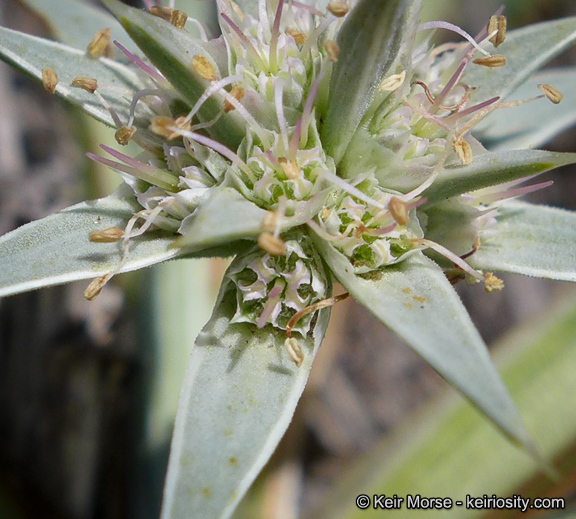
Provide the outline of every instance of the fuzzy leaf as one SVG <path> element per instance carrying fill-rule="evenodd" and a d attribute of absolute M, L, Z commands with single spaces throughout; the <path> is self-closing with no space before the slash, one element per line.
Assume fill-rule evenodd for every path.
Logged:
<path fill-rule="evenodd" d="M 426 190 L 424 195 L 430 204 L 469 192 L 502 183 L 539 174 L 557 167 L 576 162 L 576 154 L 552 152 L 537 150 L 514 150 L 476 154 L 472 163 L 466 166 L 458 164 L 444 167 L 431 187 Z M 347 177 L 376 168 L 375 175 L 383 187 L 401 192 L 407 192 L 419 186 L 430 174 L 430 168 L 411 169 L 403 165 L 392 151 L 380 145 L 362 130 L 357 133 L 350 150 L 356 151 L 356 164 L 352 160 L 353 153 L 349 153 L 342 170 L 343 176 Z M 365 140 L 360 138 L 366 136 Z"/>
<path fill-rule="evenodd" d="M 312 337 L 301 340 L 306 359 L 298 369 L 284 350 L 285 333 L 268 327 L 259 330 L 252 324 L 229 324 L 236 310 L 236 288 L 229 280 L 223 286 L 212 318 L 198 338 L 191 357 L 182 394 L 173 438 L 163 506 L 162 519 L 188 519 L 199 516 L 205 519 L 228 518 L 239 501 L 268 459 L 286 430 L 310 372 L 312 361 L 323 336 L 330 312 L 322 310 Z"/>
<path fill-rule="evenodd" d="M 209 198 L 191 215 L 184 220 L 180 230 L 183 237 L 176 242 L 178 246 L 191 251 L 216 246 L 240 239 L 254 238 L 262 232 L 262 224 L 267 212 L 245 198 L 235 189 L 228 187 L 213 189 Z"/>
<path fill-rule="evenodd" d="M 505 41 L 495 50 L 490 43 L 484 47 L 493 54 L 502 54 L 508 59 L 505 67 L 493 69 L 472 64 L 467 67 L 462 80 L 465 84 L 478 87 L 471 97 L 471 102 L 475 103 L 489 99 L 495 96 L 506 97 L 512 92 L 537 70 L 576 41 L 576 17 L 562 19 L 544 22 L 511 31 L 507 33 Z"/>
<path fill-rule="evenodd" d="M 123 229 L 135 211 L 141 209 L 135 202 L 118 191 L 114 195 L 94 201 L 83 202 L 50 216 L 23 226 L 5 235 L 0 238 L 0 297 L 33 289 L 102 275 L 117 267 L 121 260 L 123 252 L 120 243 L 93 243 L 88 240 L 90 232 L 116 226 Z M 179 250 L 172 247 L 173 235 L 159 232 L 151 232 L 131 242 L 129 258 L 121 273 L 145 267 L 173 258 L 179 254 Z"/>
<path fill-rule="evenodd" d="M 56 94 L 81 107 L 84 111 L 108 125 L 114 125 L 109 113 L 96 96 L 80 88 L 72 87 L 71 82 L 75 76 L 96 78 L 100 86 L 107 87 L 101 89 L 101 94 L 123 120 L 128 120 L 132 94 L 141 89 L 143 85 L 135 73 L 126 67 L 106 58 L 94 59 L 86 53 L 65 45 L 0 27 L 0 58 L 36 79 L 41 81 L 43 68 L 53 68 L 58 74 L 59 82 L 56 88 Z M 127 91 L 125 95 L 119 95 L 118 90 Z M 138 109 L 143 110 L 141 102 Z"/>
<path fill-rule="evenodd" d="M 217 75 L 221 78 L 227 75 L 227 70 L 220 70 L 226 60 L 224 47 L 194 38 L 184 30 L 178 29 L 164 20 L 141 10 L 126 6 L 118 0 L 104 0 L 104 4 L 113 12 L 129 35 L 178 92 L 192 105 L 200 98 L 212 82 L 203 78 L 193 65 L 194 57 L 199 55 L 210 63 Z M 233 149 L 237 148 L 244 135 L 244 123 L 235 110 L 221 116 L 207 131 L 216 139 Z M 222 112 L 223 96 L 217 93 L 204 102 L 198 113 L 199 117 L 204 121 L 212 121 Z"/>
<path fill-rule="evenodd" d="M 497 110 L 487 116 L 474 130 L 475 136 L 482 141 L 487 148 L 493 151 L 508 149 L 531 148 L 541 146 L 558 134 L 576 123 L 576 90 L 574 86 L 576 82 L 576 68 L 547 70 L 532 77 L 505 100 L 516 100 L 527 99 L 539 94 L 537 84 L 550 84 L 559 90 L 564 96 L 563 101 L 556 106 L 545 100 L 529 103 L 506 110 Z"/>
<path fill-rule="evenodd" d="M 535 205 L 519 201 L 511 201 L 499 207 L 496 227 L 481 234 L 481 245 L 478 251 L 468 260 L 475 268 L 516 273 L 546 278 L 570 281 L 576 281 L 576 213 L 556 208 Z"/>
<path fill-rule="evenodd" d="M 380 279 L 364 279 L 355 275 L 348 259 L 329 244 L 318 239 L 316 243 L 322 255 L 336 277 L 355 299 L 365 306 L 386 325 L 400 336 L 446 380 L 470 400 L 511 439 L 533 452 L 532 446 L 519 414 L 490 358 L 488 351 L 456 293 L 439 267 L 420 253 L 416 254 L 396 265 L 382 269 Z"/>
<path fill-rule="evenodd" d="M 357 128 L 373 100 L 380 82 L 390 73 L 395 73 L 394 68 L 401 65 L 409 56 L 420 9 L 420 1 L 392 0 L 359 0 L 353 9 L 347 16 L 339 33 L 337 41 L 340 48 L 339 58 L 333 69 L 330 84 L 329 108 L 323 130 L 323 140 L 326 149 L 338 164 L 341 160 Z"/>
<path fill-rule="evenodd" d="M 109 14 L 103 10 L 95 7 L 86 1 L 78 0 L 20 0 L 41 17 L 48 26 L 53 37 L 59 41 L 80 50 L 85 51 L 96 32 L 106 28 L 111 28 L 111 41 L 116 40 L 130 50 L 135 50 L 135 45 L 118 22 Z"/>

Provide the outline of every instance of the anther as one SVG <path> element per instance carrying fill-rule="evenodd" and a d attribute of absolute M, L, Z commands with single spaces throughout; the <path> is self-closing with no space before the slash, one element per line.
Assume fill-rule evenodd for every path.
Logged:
<path fill-rule="evenodd" d="M 192 66 L 197 74 L 203 79 L 209 81 L 216 81 L 218 78 L 214 67 L 207 58 L 201 55 L 194 55 L 192 62 Z"/>
<path fill-rule="evenodd" d="M 503 280 L 499 278 L 492 273 L 489 272 L 484 274 L 485 291 L 487 292 L 500 291 L 504 288 L 504 284 Z"/>
<path fill-rule="evenodd" d="M 285 33 L 293 38 L 296 44 L 300 46 L 304 44 L 306 42 L 307 38 L 305 34 L 298 30 L 289 28 L 285 32 Z"/>
<path fill-rule="evenodd" d="M 327 8 L 330 13 L 336 17 L 340 18 L 345 16 L 349 11 L 349 6 L 346 2 L 337 0 L 333 0 L 328 4 Z"/>
<path fill-rule="evenodd" d="M 191 123 L 186 117 L 182 116 L 176 119 L 166 116 L 154 116 L 148 129 L 157 135 L 164 137 L 168 140 L 174 139 L 180 136 L 179 132 L 173 129 L 174 128 L 184 131 L 190 131 Z"/>
<path fill-rule="evenodd" d="M 54 95 L 56 88 L 59 81 L 58 76 L 56 72 L 53 68 L 43 68 L 42 71 L 42 80 L 44 88 Z"/>
<path fill-rule="evenodd" d="M 284 346 L 292 361 L 295 363 L 297 367 L 301 366 L 304 359 L 304 353 L 299 342 L 296 338 L 291 337 L 285 339 Z"/>
<path fill-rule="evenodd" d="M 408 224 L 409 222 L 408 208 L 406 203 L 399 198 L 392 196 L 388 204 L 388 210 L 395 221 L 400 225 L 404 226 Z"/>
<path fill-rule="evenodd" d="M 258 237 L 257 241 L 260 248 L 269 254 L 273 256 L 287 256 L 287 248 L 285 242 L 280 238 L 275 236 L 269 232 L 262 232 Z"/>
<path fill-rule="evenodd" d="M 338 61 L 339 55 L 340 50 L 338 44 L 333 40 L 327 40 L 325 43 L 324 47 L 326 51 L 331 62 L 333 62 L 333 63 Z"/>
<path fill-rule="evenodd" d="M 123 146 L 127 145 L 136 131 L 136 127 L 132 126 L 121 126 L 115 133 L 115 138 L 118 143 Z"/>
<path fill-rule="evenodd" d="M 111 36 L 111 32 L 109 28 L 107 28 L 97 32 L 89 44 L 88 43 L 87 51 L 93 58 L 98 58 L 104 55 L 109 55 L 111 50 L 110 43 Z"/>
<path fill-rule="evenodd" d="M 453 148 L 457 155 L 462 165 L 468 165 L 472 162 L 473 158 L 472 150 L 468 142 L 462 137 L 458 137 L 453 144 Z"/>
<path fill-rule="evenodd" d="M 473 63 L 490 68 L 500 68 L 506 65 L 507 61 L 505 55 L 492 55 L 484 57 L 475 59 Z"/>
<path fill-rule="evenodd" d="M 274 232 L 278 226 L 279 220 L 279 216 L 277 211 L 268 211 L 263 219 L 262 226 L 262 230 L 269 232 Z"/>
<path fill-rule="evenodd" d="M 97 297 L 100 293 L 110 278 L 110 274 L 106 274 L 106 275 L 96 278 L 90 283 L 84 292 L 84 297 L 89 301 L 91 301 Z"/>
<path fill-rule="evenodd" d="M 120 241 L 124 235 L 124 231 L 117 227 L 113 227 L 102 230 L 92 231 L 89 238 L 90 242 L 99 243 L 114 243 Z"/>
<path fill-rule="evenodd" d="M 230 95 L 240 102 L 244 98 L 245 94 L 245 89 L 239 85 L 235 85 L 230 92 Z M 236 108 L 227 100 L 225 100 L 224 105 L 224 110 L 226 114 Z"/>
<path fill-rule="evenodd" d="M 76 77 L 71 80 L 71 85 L 75 87 L 80 88 L 88 92 L 93 94 L 98 88 L 98 84 L 96 79 L 92 78 L 84 77 Z"/>
<path fill-rule="evenodd" d="M 379 86 L 379 90 L 385 92 L 392 92 L 398 89 L 403 83 L 405 79 L 406 75 L 406 71 L 404 70 L 400 73 L 389 76 L 382 81 Z"/>
<path fill-rule="evenodd" d="M 501 15 L 493 15 L 490 19 L 487 29 L 488 34 L 496 33 L 488 39 L 496 48 L 505 41 L 507 24 L 507 20 L 505 16 Z"/>
<path fill-rule="evenodd" d="M 298 165 L 295 161 L 283 157 L 279 157 L 278 161 L 283 171 L 288 179 L 293 180 L 299 178 L 301 175 L 301 171 Z"/>
<path fill-rule="evenodd" d="M 551 102 L 555 104 L 559 104 L 563 99 L 563 94 L 551 85 L 547 84 L 537 84 L 538 87 Z"/>

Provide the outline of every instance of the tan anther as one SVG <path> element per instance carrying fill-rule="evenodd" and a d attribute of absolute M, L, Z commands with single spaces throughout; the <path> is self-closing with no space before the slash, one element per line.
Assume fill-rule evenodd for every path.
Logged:
<path fill-rule="evenodd" d="M 327 40 L 325 43 L 324 47 L 326 51 L 331 62 L 337 62 L 339 57 L 339 51 L 340 53 L 339 47 L 335 40 Z"/>
<path fill-rule="evenodd" d="M 235 85 L 229 93 L 233 98 L 240 102 L 244 97 L 246 92 L 244 88 L 239 85 Z M 234 105 L 233 105 L 227 100 L 225 100 L 224 104 L 224 108 L 225 114 L 235 109 Z"/>
<path fill-rule="evenodd" d="M 93 58 L 98 58 L 104 55 L 108 55 L 110 50 L 109 48 L 111 36 L 111 32 L 109 28 L 107 28 L 97 32 L 89 44 L 88 43 L 87 51 Z"/>
<path fill-rule="evenodd" d="M 113 227 L 102 230 L 92 231 L 89 238 L 91 242 L 100 243 L 111 243 L 118 242 L 124 235 L 124 231 L 117 227 Z"/>
<path fill-rule="evenodd" d="M 493 15 L 490 19 L 487 30 L 489 34 L 493 34 L 496 30 L 496 34 L 488 39 L 496 48 L 500 45 L 505 41 L 507 24 L 507 18 L 503 15 Z"/>
<path fill-rule="evenodd" d="M 547 84 L 537 84 L 538 87 L 551 102 L 555 104 L 559 104 L 563 99 L 563 94 L 551 85 Z"/>
<path fill-rule="evenodd" d="M 163 6 L 153 6 L 148 10 L 151 15 L 164 19 L 166 21 L 170 22 L 172 14 L 175 9 L 169 7 Z"/>
<path fill-rule="evenodd" d="M 491 55 L 473 60 L 473 63 L 489 68 L 500 68 L 506 65 L 507 61 L 505 56 L 501 55 Z"/>
<path fill-rule="evenodd" d="M 343 17 L 349 12 L 349 6 L 346 2 L 337 0 L 333 0 L 328 4 L 327 8 L 330 13 L 338 18 Z"/>
<path fill-rule="evenodd" d="M 203 79 L 209 81 L 216 81 L 218 78 L 214 67 L 207 58 L 201 55 L 194 55 L 192 62 L 192 66 L 198 75 Z"/>
<path fill-rule="evenodd" d="M 331 214 L 332 213 L 331 209 L 327 208 L 328 207 L 323 207 L 321 212 L 320 215 L 322 219 L 322 220 L 326 220 Z"/>
<path fill-rule="evenodd" d="M 262 228 L 264 231 L 271 232 L 275 231 L 278 225 L 279 221 L 278 211 L 268 211 L 264 217 L 262 224 Z"/>
<path fill-rule="evenodd" d="M 386 78 L 381 82 L 379 86 L 379 90 L 385 92 L 392 92 L 398 89 L 403 83 L 405 79 L 406 75 L 406 71 L 404 70 L 400 73 L 391 75 Z"/>
<path fill-rule="evenodd" d="M 286 34 L 292 37 L 296 43 L 296 44 L 300 46 L 304 44 L 306 42 L 307 38 L 305 34 L 300 31 L 296 29 L 295 29 L 290 28 L 286 30 Z"/>
<path fill-rule="evenodd" d="M 304 359 L 304 353 L 299 342 L 296 338 L 290 337 L 292 338 L 286 338 L 284 345 L 285 349 L 293 362 L 295 363 L 297 367 L 301 366 Z"/>
<path fill-rule="evenodd" d="M 489 272 L 484 274 L 485 291 L 487 292 L 500 291 L 504 288 L 504 284 L 503 280 L 497 277 L 493 273 Z"/>
<path fill-rule="evenodd" d="M 190 130 L 190 121 L 187 121 L 184 116 L 174 119 L 167 116 L 154 116 L 148 129 L 157 135 L 164 137 L 168 140 L 172 140 L 180 136 L 180 133 L 172 128 L 177 128 L 181 130 L 188 131 Z"/>
<path fill-rule="evenodd" d="M 109 274 L 96 278 L 91 282 L 85 290 L 83 295 L 87 300 L 91 301 L 97 297 L 101 292 L 104 287 L 110 278 Z"/>
<path fill-rule="evenodd" d="M 174 10 L 171 16 L 170 23 L 174 26 L 179 29 L 183 29 L 187 21 L 188 17 L 188 15 L 184 12 L 180 10 Z"/>
<path fill-rule="evenodd" d="M 407 203 L 396 197 L 392 197 L 388 204 L 388 209 L 394 220 L 400 225 L 404 226 L 409 223 L 409 217 Z"/>
<path fill-rule="evenodd" d="M 298 165 L 295 161 L 282 157 L 277 160 L 278 161 L 283 171 L 288 179 L 293 180 L 299 178 L 301 175 L 301 171 Z"/>
<path fill-rule="evenodd" d="M 97 80 L 93 78 L 83 77 L 76 77 L 71 80 L 71 85 L 75 87 L 80 88 L 90 93 L 94 93 L 98 89 L 98 85 Z"/>
<path fill-rule="evenodd" d="M 280 238 L 275 236 L 269 232 L 262 232 L 258 237 L 257 241 L 260 248 L 269 254 L 273 256 L 286 256 L 287 252 L 287 248 L 285 242 Z"/>
<path fill-rule="evenodd" d="M 54 95 L 56 88 L 59 81 L 58 76 L 56 72 L 53 68 L 43 68 L 42 71 L 42 80 L 44 88 Z"/>
<path fill-rule="evenodd" d="M 453 148 L 457 155 L 460 161 L 464 165 L 468 165 L 472 162 L 473 158 L 472 150 L 468 142 L 462 137 L 459 137 L 454 141 Z"/>
<path fill-rule="evenodd" d="M 115 138 L 118 143 L 123 146 L 127 145 L 136 131 L 136 127 L 132 126 L 121 126 L 115 133 Z"/>

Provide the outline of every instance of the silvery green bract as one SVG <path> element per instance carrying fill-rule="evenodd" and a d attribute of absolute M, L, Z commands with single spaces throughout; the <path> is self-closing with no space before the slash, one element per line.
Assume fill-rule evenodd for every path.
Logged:
<path fill-rule="evenodd" d="M 538 456 L 480 337 L 453 288 L 460 278 L 482 283 L 488 291 L 502 289 L 497 271 L 576 281 L 576 217 L 567 211 L 510 200 L 543 185 L 518 186 L 540 173 L 576 161 L 576 156 L 531 149 L 575 121 L 574 70 L 534 72 L 576 39 L 576 19 L 569 18 L 511 31 L 504 40 L 503 18 L 499 12 L 475 39 L 446 22 L 420 23 L 418 0 L 360 0 L 352 2 L 269 0 L 217 1 L 220 37 L 183 15 L 187 2 L 141 11 L 114 0 L 103 0 L 117 19 L 78 0 L 25 0 L 45 18 L 63 44 L 0 28 L 0 56 L 104 123 L 116 127 L 119 147 L 131 140 L 142 148 L 137 157 L 102 145 L 103 155 L 90 157 L 120 172 L 125 183 L 108 198 L 85 202 L 11 232 L 0 239 L 0 296 L 72 280 L 93 278 L 86 295 L 94 298 L 112 275 L 175 258 L 235 256 L 225 278 L 213 316 L 198 338 L 189 366 L 176 420 L 162 514 L 164 518 L 228 517 L 272 453 L 290 421 L 329 321 L 329 306 L 341 298 L 331 292 L 335 280 L 410 345 L 516 443 Z M 416 45 L 416 34 L 436 29 L 451 29 L 460 43 L 433 47 L 429 38 Z M 100 33 L 102 48 L 91 55 L 85 51 L 95 34 L 108 27 L 117 45 L 112 55 L 106 33 Z M 555 106 L 563 88 L 568 98 Z"/>

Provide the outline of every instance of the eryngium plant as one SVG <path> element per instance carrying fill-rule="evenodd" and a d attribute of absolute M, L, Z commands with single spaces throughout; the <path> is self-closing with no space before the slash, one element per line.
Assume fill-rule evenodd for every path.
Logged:
<path fill-rule="evenodd" d="M 172 6 L 148 5 L 147 11 L 127 7 L 117 0 L 103 0 L 118 20 L 77 0 L 26 0 L 47 16 L 66 45 L 1 28 L 0 53 L 4 59 L 44 82 L 45 88 L 79 105 L 102 122 L 115 126 L 119 147 L 134 141 L 142 150 L 136 155 L 102 146 L 104 156 L 88 155 L 119 172 L 125 183 L 110 197 L 80 204 L 11 232 L 0 240 L 2 296 L 75 279 L 93 278 L 84 295 L 92 300 L 113 275 L 170 259 L 206 256 L 236 256 L 227 272 L 213 316 L 198 338 L 190 363 L 174 432 L 162 517 L 228 517 L 276 446 L 290 420 L 327 326 L 330 306 L 350 294 L 399 335 L 515 442 L 538 456 L 482 342 L 452 285 L 462 279 L 491 291 L 504 287 L 494 272 L 500 271 L 576 281 L 576 215 L 512 199 L 548 184 L 520 184 L 555 167 L 576 162 L 576 155 L 527 149 L 541 143 L 572 121 L 576 105 L 555 107 L 562 99 L 561 88 L 574 83 L 575 72 L 548 71 L 532 79 L 532 73 L 576 39 L 576 18 L 540 24 L 506 33 L 506 18 L 498 11 L 475 38 L 447 22 L 420 22 L 418 0 L 299 1 L 291 0 L 217 0 L 220 36 L 210 39 L 203 26 Z M 434 46 L 430 37 L 432 30 L 453 31 L 458 42 Z M 332 294 L 333 281 L 341 282 L 347 293 Z"/>

